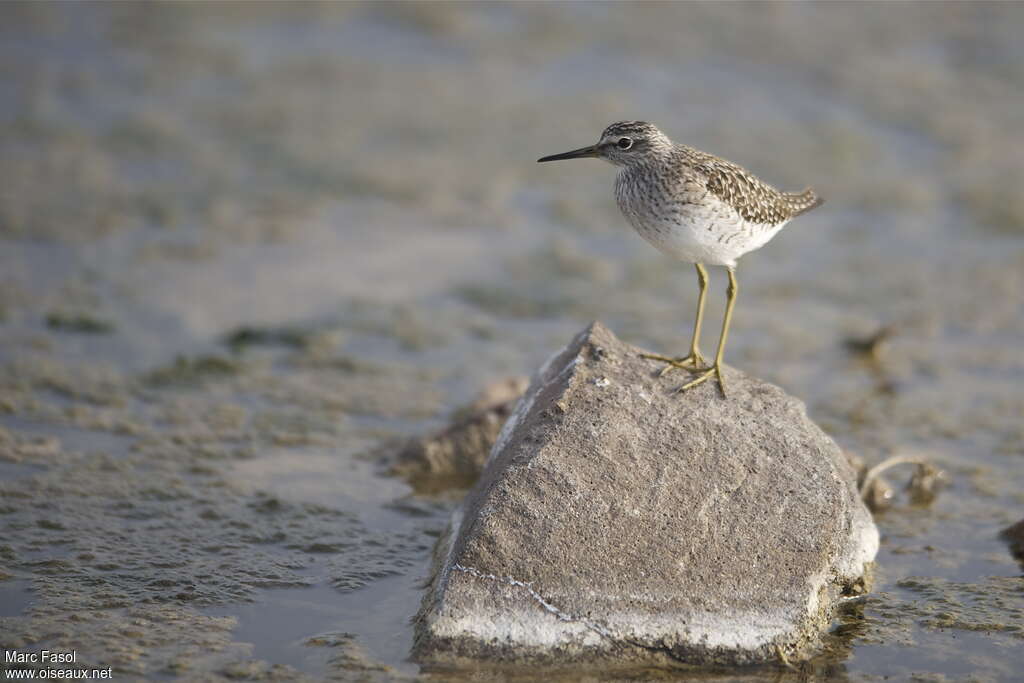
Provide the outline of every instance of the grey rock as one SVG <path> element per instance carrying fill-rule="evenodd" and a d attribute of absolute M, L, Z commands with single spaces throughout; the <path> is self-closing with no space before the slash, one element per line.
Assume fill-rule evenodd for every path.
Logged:
<path fill-rule="evenodd" d="M 857 493 L 854 474 L 836 444 L 808 419 L 803 404 L 774 386 L 727 368 L 728 399 L 712 381 L 680 395 L 673 392 L 687 373 L 656 374 L 661 364 L 639 358 L 639 352 L 595 322 L 541 368 L 500 434 L 482 474 L 435 549 L 433 573 L 416 620 L 415 658 L 429 667 L 492 664 L 744 664 L 806 657 L 843 596 L 865 590 L 865 574 L 878 549 L 878 532 Z"/>
<path fill-rule="evenodd" d="M 418 494 L 435 494 L 452 489 L 467 488 L 477 480 L 502 427 L 528 385 L 527 377 L 513 376 L 488 384 L 474 401 L 456 412 L 450 424 L 439 432 L 408 440 L 396 449 L 397 455 L 392 457 L 387 453 L 392 449 L 385 447 L 381 458 L 394 461 L 387 473 L 405 478 Z"/>

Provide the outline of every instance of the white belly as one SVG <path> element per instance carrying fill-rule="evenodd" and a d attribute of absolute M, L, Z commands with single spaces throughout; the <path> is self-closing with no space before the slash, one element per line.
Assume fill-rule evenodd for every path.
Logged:
<path fill-rule="evenodd" d="M 621 202 L 619 206 L 635 230 L 646 240 L 661 251 L 679 260 L 710 265 L 734 266 L 739 257 L 764 245 L 784 226 L 785 222 L 773 226 L 750 223 L 730 206 L 712 195 L 708 195 L 698 204 L 683 204 L 661 209 L 657 215 L 641 206 L 634 206 L 632 201 Z"/>

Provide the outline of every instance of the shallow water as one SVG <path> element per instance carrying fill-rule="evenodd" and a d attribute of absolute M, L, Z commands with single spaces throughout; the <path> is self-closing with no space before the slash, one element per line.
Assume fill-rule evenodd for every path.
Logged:
<path fill-rule="evenodd" d="M 373 454 L 381 441 L 435 429 L 491 379 L 529 372 L 587 322 L 599 317 L 627 341 L 669 351 L 685 346 L 696 290 L 692 267 L 669 262 L 629 231 L 611 199 L 612 169 L 595 161 L 537 166 L 536 157 L 589 144 L 609 121 L 638 117 L 656 122 L 677 139 L 731 158 L 787 189 L 813 184 L 828 201 L 740 264 L 741 293 L 727 359 L 805 399 L 812 416 L 844 446 L 873 463 L 893 454 L 923 455 L 946 470 L 952 483 L 931 506 L 912 506 L 903 494 L 878 520 L 883 536 L 875 589 L 858 611 L 838 617 L 825 650 L 802 675 L 868 680 L 883 678 L 1013 680 L 1024 667 L 1024 577 L 997 532 L 1024 516 L 1024 152 L 1008 138 L 1024 110 L 1024 8 L 1014 4 L 685 4 L 233 5 L 4 4 L 0 9 L 0 563 L 0 643 L 6 648 L 76 648 L 80 661 L 132 676 L 394 679 L 420 675 L 406 655 L 429 551 L 457 496 L 428 500 L 382 472 Z M 850 353 L 845 341 L 893 326 L 876 362 Z M 713 271 L 707 330 L 716 332 L 725 278 Z M 752 675 L 774 680 L 801 674 L 774 670 Z"/>

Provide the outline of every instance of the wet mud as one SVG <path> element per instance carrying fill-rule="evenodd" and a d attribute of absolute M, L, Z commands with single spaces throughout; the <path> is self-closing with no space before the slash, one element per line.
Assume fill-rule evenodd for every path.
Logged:
<path fill-rule="evenodd" d="M 76 649 L 83 664 L 114 668 L 115 678 L 404 680 L 428 676 L 407 660 L 421 579 L 465 479 L 418 488 L 388 472 L 380 446 L 443 432 L 491 381 L 529 373 L 583 325 L 598 317 L 626 341 L 672 354 L 685 349 L 697 290 L 691 267 L 666 260 L 629 231 L 611 199 L 612 169 L 594 162 L 548 168 L 533 161 L 544 154 L 590 143 L 614 119 L 649 119 L 680 140 L 742 163 L 772 183 L 794 189 L 813 184 L 828 202 L 744 259 L 727 361 L 806 400 L 812 418 L 869 467 L 893 457 L 926 460 L 949 480 L 931 500 L 901 489 L 913 467 L 884 472 L 892 487 L 876 517 L 883 536 L 873 591 L 836 618 L 825 650 L 802 669 L 744 672 L 750 680 L 839 679 L 1014 680 L 1024 668 L 1024 578 L 1014 547 L 999 534 L 1024 516 L 1024 151 L 1007 138 L 1018 127 L 1024 89 L 1024 7 L 1013 4 L 574 4 L 7 4 L 0 7 L 0 528 L 0 647 Z M 726 284 L 714 271 L 705 330 L 717 330 Z M 673 678 L 671 671 L 604 673 L 606 679 Z"/>

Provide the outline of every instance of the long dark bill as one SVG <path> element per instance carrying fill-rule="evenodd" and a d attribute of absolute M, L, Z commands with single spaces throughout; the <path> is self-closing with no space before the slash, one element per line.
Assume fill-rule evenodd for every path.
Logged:
<path fill-rule="evenodd" d="M 590 146 L 567 152 L 548 156 L 538 159 L 538 162 L 543 162 L 572 159 L 592 157 L 598 156 L 598 145 Z"/>

